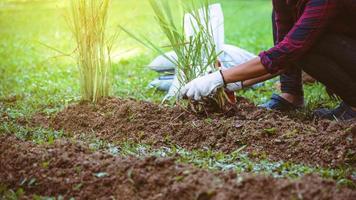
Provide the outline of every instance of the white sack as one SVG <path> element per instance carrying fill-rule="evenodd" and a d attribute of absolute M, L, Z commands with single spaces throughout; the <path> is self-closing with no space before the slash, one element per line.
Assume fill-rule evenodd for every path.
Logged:
<path fill-rule="evenodd" d="M 248 52 L 248 51 L 238 47 L 231 45 L 226 44 L 224 45 L 223 46 L 223 56 L 220 60 L 223 64 L 224 67 L 229 68 L 230 68 L 234 66 L 242 64 L 256 57 L 257 56 L 250 52 Z"/>
<path fill-rule="evenodd" d="M 209 6 L 209 23 L 210 27 L 204 27 L 211 29 L 214 40 L 215 46 L 215 51 L 218 53 L 222 52 L 224 43 L 224 17 L 222 9 L 220 4 L 213 4 Z M 195 35 L 195 30 L 199 29 L 199 28 L 196 21 L 192 15 L 187 13 L 184 17 L 184 22 L 185 20 L 184 27 L 186 37 L 190 37 Z M 200 18 L 202 22 L 207 21 L 204 19 L 207 13 L 204 13 L 204 9 L 199 9 L 198 13 L 199 11 Z"/>
<path fill-rule="evenodd" d="M 223 51 L 224 39 L 224 18 L 221 6 L 220 4 L 214 4 L 209 6 L 209 15 L 210 19 L 209 19 L 216 48 L 216 52 L 219 53 Z M 168 59 L 165 56 L 172 58 L 172 60 L 177 60 L 177 55 L 173 52 L 169 52 L 164 55 L 161 55 L 154 59 L 148 66 L 151 69 L 158 72 L 165 71 L 169 71 L 174 69 L 175 65 Z M 189 13 L 184 16 L 185 23 L 184 24 L 185 35 L 188 37 L 194 36 L 195 34 L 194 29 L 198 29 L 196 21 Z M 205 14 L 203 9 L 198 10 L 200 14 L 200 18 L 204 21 Z"/>

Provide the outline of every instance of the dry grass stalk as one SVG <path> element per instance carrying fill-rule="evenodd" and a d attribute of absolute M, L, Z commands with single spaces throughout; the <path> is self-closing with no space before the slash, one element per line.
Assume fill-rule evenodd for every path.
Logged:
<path fill-rule="evenodd" d="M 99 99 L 109 95 L 111 74 L 110 75 L 111 67 L 110 53 L 112 48 L 112 41 L 108 43 L 107 32 L 107 23 L 110 0 L 70 0 L 70 9 L 67 15 L 67 19 L 76 42 L 77 63 L 80 74 L 80 84 L 82 99 L 94 102 L 95 104 Z"/>

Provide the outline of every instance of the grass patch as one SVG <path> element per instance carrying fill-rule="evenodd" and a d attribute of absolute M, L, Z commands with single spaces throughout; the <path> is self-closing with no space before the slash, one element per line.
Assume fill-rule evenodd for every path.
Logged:
<path fill-rule="evenodd" d="M 86 140 L 93 151 L 102 150 L 116 156 L 133 156 L 142 158 L 150 156 L 169 158 L 172 157 L 176 158 L 178 162 L 193 165 L 200 168 L 216 171 L 225 171 L 232 170 L 238 173 L 251 173 L 272 176 L 276 178 L 290 178 L 295 179 L 310 174 L 317 174 L 322 177 L 336 180 L 341 185 L 345 185 L 352 188 L 356 188 L 356 184 L 349 178 L 356 175 L 352 168 L 339 168 L 335 169 L 310 166 L 281 161 L 277 162 L 272 162 L 266 159 L 256 160 L 251 159 L 249 155 L 243 152 L 244 146 L 236 150 L 230 154 L 226 154 L 221 152 L 215 152 L 208 149 L 189 151 L 173 144 L 171 147 L 164 147 L 157 149 L 152 148 L 148 145 L 128 142 L 117 144 L 110 143 L 92 136 L 88 141 L 88 136 L 83 136 L 80 140 Z"/>
<path fill-rule="evenodd" d="M 0 125 L 0 134 L 13 134 L 19 139 L 32 142 L 41 145 L 41 144 L 50 145 L 54 144 L 55 140 L 62 138 L 66 138 L 70 139 L 74 142 L 81 142 L 88 146 L 93 152 L 98 151 L 104 151 L 113 155 L 122 157 L 133 156 L 141 158 L 152 156 L 164 158 L 169 158 L 174 157 L 180 163 L 191 164 L 200 168 L 216 171 L 225 171 L 232 170 L 238 173 L 249 173 L 267 175 L 277 178 L 283 178 L 285 177 L 295 179 L 310 174 L 318 174 L 322 177 L 336 180 L 341 185 L 345 185 L 352 188 L 356 188 L 355 184 L 352 177 L 356 177 L 356 173 L 352 167 L 336 168 L 329 168 L 317 167 L 281 161 L 277 162 L 268 161 L 265 156 L 249 154 L 243 152 L 245 145 L 229 154 L 213 151 L 209 149 L 205 149 L 189 151 L 176 145 L 172 145 L 168 147 L 157 148 L 153 148 L 149 145 L 130 142 L 116 143 L 112 143 L 102 139 L 98 138 L 93 134 L 89 133 L 84 133 L 80 135 L 73 136 L 62 131 L 57 131 L 38 127 L 36 128 L 23 126 L 14 122 L 8 121 Z"/>
<path fill-rule="evenodd" d="M 19 97 L 15 102 L 3 104 L 2 107 L 11 108 L 12 112 L 27 116 L 43 110 L 50 111 L 60 110 L 67 105 L 80 100 L 79 71 L 72 59 L 58 56 L 57 52 L 51 51 L 40 43 L 47 44 L 67 52 L 72 52 L 76 47 L 63 16 L 67 9 L 62 1 L 44 1 L 22 3 L 15 1 L 3 2 L 0 6 L 0 60 L 0 99 L 8 99 L 15 96 Z M 111 85 L 112 89 L 112 95 L 126 98 L 133 98 L 156 102 L 160 102 L 164 96 L 164 93 L 147 88 L 148 83 L 158 75 L 150 70 L 145 66 L 158 54 L 146 50 L 142 47 L 138 46 L 136 41 L 120 34 L 118 44 L 121 49 L 113 48 L 113 64 L 112 68 L 113 80 Z M 225 17 L 225 25 L 226 43 L 236 45 L 257 54 L 259 51 L 267 49 L 272 46 L 271 14 L 271 2 L 261 0 L 243 1 L 217 0 L 222 4 Z M 144 1 L 113 1 L 109 11 L 111 15 L 108 25 L 109 35 L 115 34 L 120 23 L 133 32 L 149 31 L 145 32 L 145 36 L 158 44 L 167 44 L 167 41 L 156 24 L 148 3 Z M 313 84 L 305 87 L 306 99 L 310 109 L 322 106 L 333 107 L 336 101 L 331 101 L 320 84 Z M 263 87 L 256 90 L 242 91 L 238 94 L 247 97 L 257 104 L 263 103 L 270 98 L 272 92 L 276 91 L 272 82 Z"/>
<path fill-rule="evenodd" d="M 39 127 L 34 128 L 34 127 L 23 126 L 18 124 L 14 122 L 3 122 L 0 126 L 0 134 L 13 134 L 18 138 L 22 140 L 31 141 L 37 144 L 48 144 L 50 145 L 54 143 L 56 139 L 62 138 L 64 137 L 68 137 L 68 134 L 66 134 L 62 131 L 57 131 L 43 128 Z"/>

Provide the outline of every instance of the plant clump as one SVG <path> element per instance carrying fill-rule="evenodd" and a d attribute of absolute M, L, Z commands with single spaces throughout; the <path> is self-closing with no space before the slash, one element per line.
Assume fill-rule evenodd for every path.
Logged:
<path fill-rule="evenodd" d="M 210 21 L 209 0 L 200 0 L 188 2 L 179 1 L 180 9 L 177 9 L 177 5 L 173 5 L 172 1 L 166 0 L 149 0 L 151 6 L 154 12 L 158 24 L 165 37 L 168 39 L 169 44 L 162 47 L 152 42 L 148 39 L 144 37 L 139 37 L 132 33 L 121 27 L 124 31 L 147 47 L 163 55 L 176 66 L 176 72 L 178 80 L 181 86 L 185 85 L 196 78 L 218 70 L 219 70 L 218 61 L 218 57 L 221 52 L 217 52 L 214 40 L 212 27 Z M 218 108 L 221 111 L 227 111 L 231 106 L 230 101 L 223 88 L 220 88 L 212 95 L 206 98 L 201 102 L 196 102 L 192 100 L 188 100 L 189 107 L 195 112 L 200 112 Z M 164 48 L 169 48 L 173 50 L 177 56 L 177 59 L 164 55 Z M 186 30 L 188 27 L 192 27 L 190 31 Z M 187 15 L 184 13 L 190 13 Z M 188 26 L 186 23 L 190 23 Z"/>
<path fill-rule="evenodd" d="M 67 20 L 70 27 L 76 43 L 76 53 L 77 65 L 79 69 L 80 79 L 80 84 L 82 99 L 87 101 L 96 102 L 101 98 L 109 96 L 111 75 L 110 77 L 111 62 L 110 55 L 112 47 L 112 42 L 107 36 L 107 29 L 108 13 L 110 2 L 110 0 L 70 0 L 70 9 L 67 15 Z"/>

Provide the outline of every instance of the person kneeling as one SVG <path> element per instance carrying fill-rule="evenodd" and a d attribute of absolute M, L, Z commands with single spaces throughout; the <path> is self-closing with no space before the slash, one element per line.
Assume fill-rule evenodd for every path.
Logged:
<path fill-rule="evenodd" d="M 270 101 L 262 106 L 268 109 L 291 110 L 300 108 L 304 104 L 301 80 L 301 71 L 304 71 L 329 88 L 344 101 L 339 107 L 332 110 L 322 109 L 315 111 L 315 115 L 321 118 L 347 120 L 356 118 L 356 28 L 353 24 L 356 19 L 356 2 L 345 0 L 332 0 L 328 1 L 314 0 L 273 0 L 274 13 L 273 18 L 275 29 L 275 46 L 268 50 L 260 53 L 258 57 L 238 66 L 197 78 L 186 85 L 181 90 L 181 95 L 198 100 L 213 93 L 218 88 L 225 87 L 230 90 L 240 90 L 244 85 L 248 86 L 271 78 L 281 74 L 281 81 L 282 95 L 273 95 Z"/>

